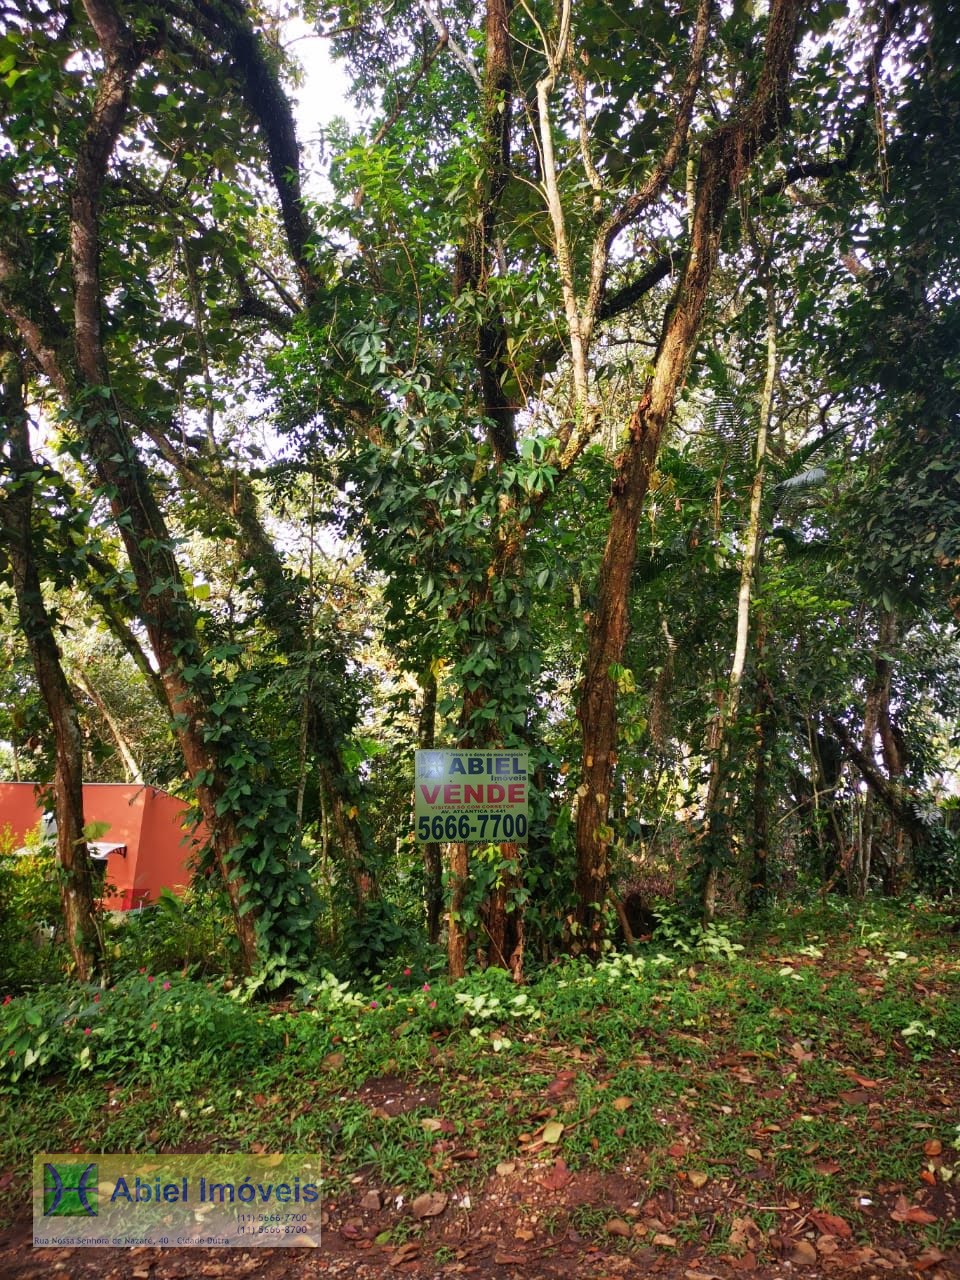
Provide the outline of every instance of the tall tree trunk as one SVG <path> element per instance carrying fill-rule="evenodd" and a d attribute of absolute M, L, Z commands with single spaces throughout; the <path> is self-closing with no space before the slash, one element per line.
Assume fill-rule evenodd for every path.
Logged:
<path fill-rule="evenodd" d="M 767 282 L 767 363 L 759 410 L 754 473 L 750 493 L 746 536 L 743 551 L 738 599 L 735 647 L 726 692 L 711 730 L 711 759 L 705 809 L 704 845 L 706 853 L 702 906 L 704 920 L 708 922 L 714 918 L 719 870 L 722 854 L 720 846 L 728 825 L 724 780 L 730 733 L 736 722 L 749 642 L 751 600 L 759 562 L 761 542 L 760 520 L 768 436 L 778 367 L 776 302 L 772 286 Z"/>
<path fill-rule="evenodd" d="M 204 818 L 210 830 L 216 861 L 231 904 L 245 968 L 252 971 L 257 959 L 256 911 L 250 909 L 246 885 L 231 864 L 231 853 L 241 842 L 230 807 L 222 804 L 225 780 L 214 751 L 205 739 L 206 709 L 198 684 L 185 674 L 192 663 L 199 668 L 199 651 L 194 622 L 170 536 L 141 461 L 109 388 L 109 377 L 102 344 L 99 205 L 108 165 L 125 121 L 132 81 L 146 51 L 124 26 L 110 0 L 85 0 L 86 12 L 101 42 L 105 63 L 76 170 L 70 204 L 70 242 L 73 283 L 73 339 L 79 384 L 68 398 L 77 404 L 89 454 L 111 505 L 138 588 L 143 621 L 158 664 L 180 748 Z"/>
<path fill-rule="evenodd" d="M 84 835 L 82 779 L 82 742 L 76 706 L 62 667 L 53 624 L 44 602 L 41 581 L 34 554 L 32 519 L 35 465 L 30 446 L 27 417 L 23 397 L 23 371 L 19 355 L 7 346 L 0 346 L 0 415 L 5 425 L 11 483 L 0 504 L 0 531 L 3 537 L 2 556 L 9 563 L 19 615 L 53 733 L 55 752 L 55 807 L 61 900 L 66 937 L 78 978 L 89 982 L 102 958 L 101 938 L 96 921 L 90 859 Z"/>
<path fill-rule="evenodd" d="M 488 289 L 502 199 L 511 175 L 513 79 L 510 22 L 513 0 L 485 0 L 485 62 L 482 82 L 480 179 L 476 204 L 468 216 L 465 238 L 456 255 L 453 284 L 456 295 L 468 288 L 484 298 L 483 311 L 475 332 L 478 391 L 496 472 L 517 457 L 516 422 L 517 407 L 508 394 L 507 331 L 503 316 L 489 299 Z M 494 590 L 505 582 L 522 580 L 524 543 L 528 527 L 518 519 L 515 493 L 507 485 L 500 496 L 487 573 L 467 604 L 468 615 L 485 619 L 482 633 L 467 636 L 464 658 L 476 642 L 493 642 L 506 626 L 518 620 L 506 616 Z M 519 914 L 507 911 L 510 888 L 519 882 L 519 858 L 516 843 L 500 844 L 501 861 L 515 866 L 515 874 L 507 873 L 481 909 L 488 964 L 506 965 L 523 950 L 516 932 L 521 927 Z M 447 847 L 449 902 L 447 941 L 449 975 L 454 979 L 464 975 L 469 939 L 463 925 L 462 911 L 471 873 L 468 846 L 456 842 Z M 484 683 L 474 688 L 463 682 L 459 743 L 461 747 L 492 748 L 503 740 L 498 718 L 488 719 L 479 714 L 497 694 L 500 672 L 492 675 L 497 684 Z"/>
<path fill-rule="evenodd" d="M 898 622 L 895 612 L 884 608 L 879 613 L 874 672 L 866 692 L 861 753 L 878 775 L 879 767 L 876 746 L 879 738 L 881 756 L 891 787 L 894 791 L 905 770 L 904 749 L 890 713 L 893 655 L 898 642 Z M 890 814 L 894 819 L 894 850 L 890 857 L 884 857 L 884 888 L 891 895 L 899 892 L 901 876 L 906 859 L 903 825 L 896 821 L 896 814 Z M 866 892 L 870 870 L 874 863 L 874 847 L 877 830 L 877 816 L 871 802 L 873 793 L 869 791 L 865 798 L 864 831 L 864 866 L 858 879 L 857 890 L 859 897 Z"/>
<path fill-rule="evenodd" d="M 581 798 L 577 818 L 577 921 L 591 951 L 598 947 L 602 932 L 602 909 L 608 882 L 608 851 L 612 834 L 606 821 L 616 759 L 617 731 L 616 690 L 610 667 L 621 662 L 627 641 L 630 588 L 640 516 L 666 424 L 671 415 L 696 344 L 718 255 L 724 219 L 732 198 L 760 148 L 776 135 L 786 118 L 802 0 L 772 0 L 763 65 L 750 101 L 738 105 L 731 120 L 718 128 L 703 144 L 695 187 L 689 250 L 665 317 L 654 360 L 654 371 L 629 423 L 628 442 L 618 458 L 610 497 L 611 519 L 600 571 L 597 609 L 592 623 L 578 712 L 582 730 Z"/>
<path fill-rule="evenodd" d="M 773 749 L 776 733 L 775 707 L 772 690 L 764 661 L 765 629 L 761 621 L 756 638 L 756 692 L 754 709 L 755 737 L 752 806 L 753 818 L 751 844 L 751 864 L 747 896 L 747 911 L 752 913 L 762 909 L 767 900 L 769 888 L 769 803 L 770 757 Z"/>

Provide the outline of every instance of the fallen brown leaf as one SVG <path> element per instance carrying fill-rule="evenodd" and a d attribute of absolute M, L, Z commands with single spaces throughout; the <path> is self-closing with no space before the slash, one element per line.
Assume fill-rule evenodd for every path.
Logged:
<path fill-rule="evenodd" d="M 566 1187 L 572 1179 L 572 1175 L 565 1162 L 562 1158 L 558 1158 L 551 1167 L 543 1176 L 537 1179 L 538 1184 L 545 1189 L 553 1191 L 559 1191 Z"/>
<path fill-rule="evenodd" d="M 874 1089 L 879 1087 L 879 1082 L 872 1079 L 866 1078 L 850 1068 L 842 1073 L 865 1089 Z"/>
<path fill-rule="evenodd" d="M 841 1100 L 849 1105 L 862 1105 L 867 1103 L 871 1100 L 868 1093 L 864 1088 L 859 1090 L 841 1091 L 838 1096 Z"/>
<path fill-rule="evenodd" d="M 408 1241 L 402 1245 L 393 1253 L 389 1256 L 389 1265 L 392 1267 L 398 1267 L 416 1257 L 420 1251 L 420 1246 L 419 1242 L 413 1241 Z"/>
<path fill-rule="evenodd" d="M 935 1215 L 917 1205 L 910 1203 L 902 1193 L 897 1198 L 894 1207 L 891 1211 L 890 1216 L 894 1221 L 924 1225 L 932 1224 L 938 1220 Z"/>
<path fill-rule="evenodd" d="M 613 1235 L 624 1238 L 629 1238 L 632 1233 L 632 1229 L 628 1223 L 621 1218 L 616 1217 L 606 1221 L 604 1229 L 607 1234 Z"/>
<path fill-rule="evenodd" d="M 833 1235 L 843 1238 L 848 1238 L 852 1236 L 852 1229 L 846 1221 L 832 1213 L 816 1211 L 809 1214 L 807 1219 L 823 1234 Z"/>
<path fill-rule="evenodd" d="M 922 1252 L 912 1263 L 913 1268 L 920 1271 L 926 1270 L 945 1260 L 946 1255 L 936 1248 L 931 1246 Z"/>
<path fill-rule="evenodd" d="M 414 1217 L 418 1219 L 437 1216 L 444 1211 L 448 1203 L 448 1196 L 440 1192 L 428 1192 L 419 1196 L 412 1202 L 411 1209 Z"/>
<path fill-rule="evenodd" d="M 805 1240 L 799 1240 L 796 1245 L 791 1256 L 791 1260 L 794 1264 L 811 1266 L 818 1264 L 818 1257 L 817 1252 L 812 1243 Z"/>
<path fill-rule="evenodd" d="M 546 1091 L 546 1095 L 551 1098 L 557 1098 L 561 1096 L 570 1089 L 576 1077 L 576 1071 L 572 1070 L 560 1071 L 547 1087 Z"/>

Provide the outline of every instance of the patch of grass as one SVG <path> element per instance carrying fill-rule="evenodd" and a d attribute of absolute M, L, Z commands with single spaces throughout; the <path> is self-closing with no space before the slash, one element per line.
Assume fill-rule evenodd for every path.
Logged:
<path fill-rule="evenodd" d="M 91 1150 L 261 1149 L 321 1151 L 329 1195 L 346 1193 L 356 1172 L 408 1194 L 481 1183 L 501 1160 L 528 1161 L 550 1119 L 565 1126 L 557 1144 L 540 1147 L 536 1162 L 562 1156 L 571 1170 L 643 1168 L 644 1195 L 686 1192 L 679 1175 L 696 1168 L 733 1185 L 747 1201 L 792 1195 L 850 1218 L 852 1190 L 918 1186 L 926 1135 L 950 1140 L 937 1097 L 956 1094 L 960 980 L 955 938 L 938 938 L 936 912 L 829 904 L 766 919 L 766 933 L 754 929 L 748 950 L 662 954 L 655 948 L 591 965 L 570 961 L 548 967 L 520 993 L 505 974 L 489 971 L 454 984 L 406 973 L 362 991 L 326 974 L 291 1003 L 247 1006 L 219 984 L 177 976 L 137 975 L 105 993 L 67 985 L 13 998 L 0 1008 L 0 1043 L 13 1047 L 19 1070 L 0 1065 L 0 1106 L 10 1118 L 0 1137 L 0 1162 L 24 1169 L 35 1151 L 75 1146 Z M 580 1234 L 599 1234 L 614 1211 L 595 1206 L 575 1211 Z M 927 1237 L 944 1250 L 960 1243 L 957 1224 L 942 1222 Z M 705 1223 L 688 1217 L 674 1233 L 683 1241 L 702 1238 Z"/>

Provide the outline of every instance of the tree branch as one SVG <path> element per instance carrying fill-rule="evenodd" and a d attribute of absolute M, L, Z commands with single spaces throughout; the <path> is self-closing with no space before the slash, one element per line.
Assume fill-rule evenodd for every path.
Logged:
<path fill-rule="evenodd" d="M 275 70 L 270 66 L 245 11 L 227 0 L 194 0 L 193 7 L 209 35 L 228 57 L 238 80 L 243 99 L 258 123 L 267 145 L 271 176 L 279 203 L 288 246 L 298 273 L 301 289 L 308 303 L 319 293 L 320 284 L 310 247 L 313 229 L 304 207 L 301 183 L 301 155 L 292 109 Z"/>
<path fill-rule="evenodd" d="M 439 39 L 470 77 L 478 90 L 482 92 L 482 83 L 478 70 L 467 54 L 452 37 L 446 24 L 438 12 L 434 10 L 428 0 L 420 0 L 420 7 L 433 26 Z"/>

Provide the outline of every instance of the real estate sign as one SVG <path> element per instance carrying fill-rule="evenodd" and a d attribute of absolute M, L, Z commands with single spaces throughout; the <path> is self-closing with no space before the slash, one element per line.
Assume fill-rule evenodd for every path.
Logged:
<path fill-rule="evenodd" d="M 468 843 L 527 843 L 528 823 L 528 752 L 524 750 L 501 749 L 497 750 L 420 750 L 415 752 L 415 810 L 417 843 L 460 841 Z"/>

